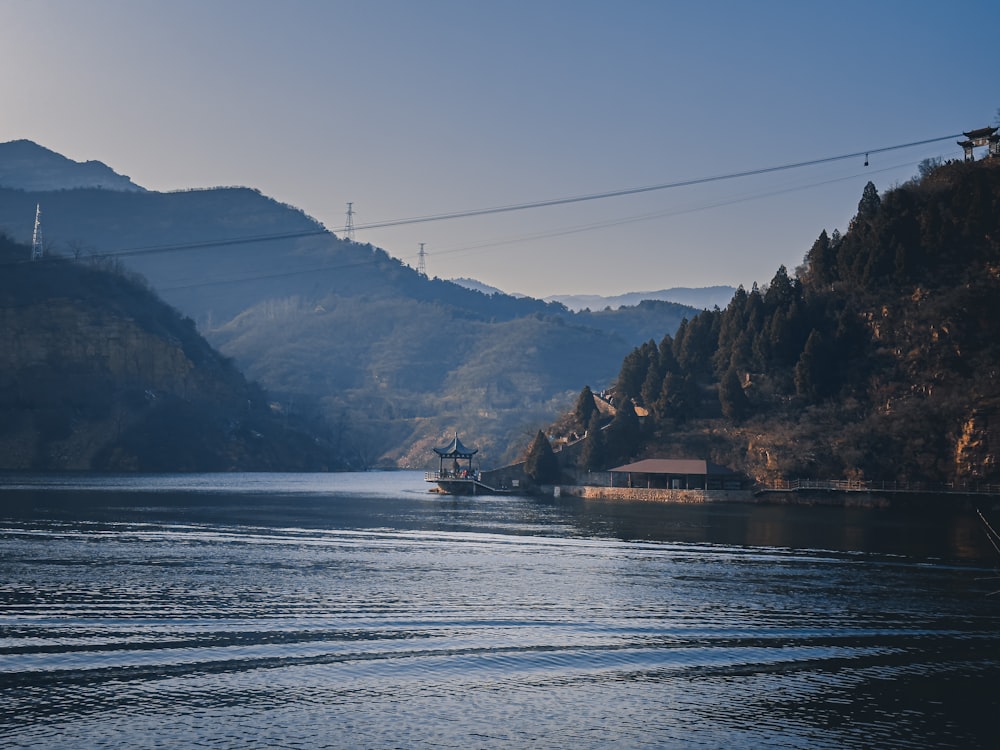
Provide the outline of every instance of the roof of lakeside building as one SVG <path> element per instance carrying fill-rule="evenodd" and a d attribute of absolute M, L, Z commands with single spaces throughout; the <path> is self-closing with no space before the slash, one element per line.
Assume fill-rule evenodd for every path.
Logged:
<path fill-rule="evenodd" d="M 637 462 L 624 465 L 610 469 L 609 472 L 624 473 L 685 475 L 733 475 L 738 473 L 726 467 L 703 460 L 697 459 L 645 459 Z"/>

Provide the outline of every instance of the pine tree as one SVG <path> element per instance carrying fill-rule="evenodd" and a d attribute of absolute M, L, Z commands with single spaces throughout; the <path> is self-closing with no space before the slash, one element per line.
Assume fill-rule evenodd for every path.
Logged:
<path fill-rule="evenodd" d="M 558 481 L 560 474 L 560 468 L 556 457 L 547 438 L 540 429 L 528 450 L 525 465 L 525 474 L 538 484 L 548 484 Z"/>
<path fill-rule="evenodd" d="M 749 362 L 747 369 L 754 371 L 763 371 L 767 359 L 766 344 L 761 341 L 766 321 L 766 313 L 762 295 L 755 282 L 747 296 L 746 307 L 746 322 L 745 341 L 741 342 L 748 356 Z"/>
<path fill-rule="evenodd" d="M 724 416 L 734 421 L 741 421 L 747 414 L 749 410 L 749 401 L 741 386 L 738 374 L 734 368 L 730 368 L 724 375 L 719 385 L 719 395 L 720 403 Z"/>
<path fill-rule="evenodd" d="M 753 353 L 753 336 L 747 331 L 743 331 L 729 349 L 729 359 L 727 365 L 719 368 L 720 373 L 724 374 L 729 367 L 733 367 L 740 371 L 749 372 L 754 370 L 755 359 Z"/>
<path fill-rule="evenodd" d="M 607 453 L 604 435 L 600 425 L 600 414 L 595 411 L 587 427 L 587 435 L 581 452 L 580 461 L 581 468 L 588 471 L 597 471 L 606 468 L 606 457 Z"/>
<path fill-rule="evenodd" d="M 697 315 L 686 325 L 679 328 L 674 343 L 674 353 L 681 368 L 699 377 L 709 375 L 712 369 L 712 359 L 717 347 L 722 313 L 717 309 L 713 311 L 704 310 Z"/>
<path fill-rule="evenodd" d="M 873 182 L 869 181 L 864 188 L 862 197 L 859 202 L 856 220 L 870 220 L 876 216 L 881 206 L 881 200 L 876 187 Z"/>
<path fill-rule="evenodd" d="M 796 296 L 796 291 L 795 286 L 788 276 L 786 267 L 782 263 L 777 271 L 771 282 L 765 290 L 764 299 L 765 305 L 770 311 L 787 307 Z"/>
<path fill-rule="evenodd" d="M 836 254 L 826 230 L 823 230 L 806 256 L 809 280 L 816 286 L 821 287 L 837 281 Z"/>
<path fill-rule="evenodd" d="M 588 384 L 581 390 L 574 409 L 574 417 L 577 425 L 581 431 L 587 429 L 592 417 L 597 411 L 593 393 Z"/>
<path fill-rule="evenodd" d="M 617 397 L 624 400 L 641 398 L 642 386 L 646 378 L 650 363 L 653 359 L 650 350 L 658 356 L 658 351 L 654 342 L 649 341 L 636 348 L 625 357 L 617 380 L 615 389 Z"/>
<path fill-rule="evenodd" d="M 641 428 L 637 414 L 631 401 L 626 399 L 618 404 L 615 416 L 606 431 L 607 459 L 614 462 L 628 460 L 638 449 L 641 443 Z"/>
<path fill-rule="evenodd" d="M 654 414 L 658 423 L 662 424 L 668 419 L 681 424 L 694 415 L 697 402 L 696 388 L 689 378 L 669 371 L 663 381 L 660 395 L 654 405 Z"/>
<path fill-rule="evenodd" d="M 716 373 L 720 374 L 725 372 L 732 357 L 735 343 L 746 329 L 747 317 L 747 301 L 748 295 L 741 284 L 736 290 L 730 302 L 722 314 L 720 321 L 718 347 L 713 357 L 713 363 Z"/>
<path fill-rule="evenodd" d="M 820 398 L 828 394 L 834 381 L 831 373 L 832 365 L 823 336 L 818 330 L 813 329 L 808 338 L 802 353 L 794 369 L 794 381 L 797 394 L 808 399 Z"/>
<path fill-rule="evenodd" d="M 668 334 L 663 337 L 659 346 L 659 360 L 660 370 L 664 373 L 679 370 L 679 365 L 673 353 L 673 338 Z"/>
<path fill-rule="evenodd" d="M 651 408 L 659 395 L 663 380 L 663 372 L 659 366 L 659 354 L 654 352 L 656 361 L 651 361 L 640 391 L 642 405 Z"/>

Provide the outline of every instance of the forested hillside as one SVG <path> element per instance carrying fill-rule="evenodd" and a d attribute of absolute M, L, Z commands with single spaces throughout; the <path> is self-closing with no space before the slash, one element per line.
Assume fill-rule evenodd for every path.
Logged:
<path fill-rule="evenodd" d="M 559 304 L 501 294 L 486 294 L 421 274 L 379 248 L 339 238 L 299 210 L 247 188 L 218 188 L 167 193 L 95 187 L 26 191 L 17 186 L 31 181 L 30 143 L 0 144 L 0 162 L 15 157 L 22 172 L 5 171 L 14 186 L 0 189 L 0 228 L 25 243 L 31 238 L 36 205 L 41 205 L 46 254 L 76 259 L 113 260 L 142 275 L 161 297 L 194 321 L 200 333 L 252 379 L 268 389 L 288 415 L 321 416 L 336 426 L 337 439 L 364 465 L 424 466 L 433 457 L 430 448 L 458 429 L 480 448 L 484 466 L 511 459 L 524 432 L 551 418 L 570 403 L 581 380 L 610 385 L 624 354 L 647 337 L 674 330 L 694 309 L 670 302 L 653 302 L 612 311 L 574 313 Z M 40 170 L 56 156 L 36 146 Z M 71 173 L 67 184 L 92 184 Z"/>
<path fill-rule="evenodd" d="M 805 477 L 937 482 L 1000 480 L 1000 249 L 1000 158 L 980 161 L 921 165 L 921 176 L 880 196 L 871 182 L 865 187 L 856 215 L 844 233 L 822 231 L 793 276 L 782 266 L 766 286 L 738 290 L 725 310 L 704 311 L 683 323 L 676 332 L 642 344 L 624 359 L 614 388 L 624 427 L 593 438 L 581 461 L 599 469 L 642 455 L 703 457 L 744 470 L 758 479 Z M 641 427 L 630 404 L 649 411 Z"/>
<path fill-rule="evenodd" d="M 335 436 L 320 424 L 306 425 L 272 409 L 265 391 L 247 382 L 231 362 L 212 349 L 196 331 L 193 322 L 162 302 L 146 285 L 114 263 L 49 259 L 27 261 L 29 248 L 0 235 L 0 469 L 140 471 L 307 470 L 347 468 L 350 457 L 338 452 Z"/>

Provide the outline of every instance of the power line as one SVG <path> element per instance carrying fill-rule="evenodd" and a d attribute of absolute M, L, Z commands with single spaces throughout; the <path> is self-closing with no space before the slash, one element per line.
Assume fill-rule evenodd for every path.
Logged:
<path fill-rule="evenodd" d="M 964 135 L 960 133 L 941 137 L 841 155 L 775 166 L 641 187 L 631 188 L 585 195 L 509 205 L 505 206 L 431 215 L 358 225 L 356 229 L 367 229 L 384 228 L 411 224 L 473 217 L 598 200 L 710 183 L 795 169 L 865 156 L 867 162 L 869 155 L 934 143 L 959 137 Z"/>
<path fill-rule="evenodd" d="M 220 247 L 244 244 L 319 236 L 333 234 L 328 230 L 323 228 L 290 232 L 286 232 L 262 235 L 256 235 L 214 240 L 195 241 L 187 243 L 183 243 L 163 245 L 145 246 L 96 254 L 94 257 L 123 257 L 147 254 L 182 251 L 212 247 Z"/>
<path fill-rule="evenodd" d="M 579 227 L 572 227 L 536 233 L 463 247 L 439 251 L 439 255 L 462 253 L 521 242 L 567 235 L 631 223 L 681 215 L 769 197 L 855 179 L 860 176 L 890 171 L 911 165 L 915 162 L 907 162 L 873 170 L 867 169 L 863 172 L 804 185 L 797 185 L 767 192 L 717 201 L 684 209 L 673 209 L 589 224 Z M 234 283 L 241 283 L 301 275 L 344 270 L 379 263 L 375 258 L 348 263 L 314 266 L 289 271 L 261 273 L 225 279 L 205 280 L 162 287 L 162 291 L 173 291 Z M 425 243 L 419 243 L 422 250 Z"/>
<path fill-rule="evenodd" d="M 905 162 L 878 169 L 867 169 L 863 172 L 816 182 L 731 198 L 727 198 L 686 208 L 664 210 L 581 225 L 550 230 L 524 235 L 483 242 L 474 245 L 438 250 L 437 255 L 448 255 L 540 239 L 546 239 L 663 218 L 667 218 L 736 204 L 856 179 L 861 176 L 888 172 L 907 166 L 912 166 L 917 162 Z"/>
<path fill-rule="evenodd" d="M 840 155 L 756 169 L 640 187 L 502 206 L 398 219 L 352 226 L 356 230 L 383 228 L 504 213 L 620 197 L 723 181 L 796 169 L 866 156 L 954 139 L 964 134 L 959 133 L 940 137 Z M 224 239 L 131 248 L 95 254 L 94 258 L 121 257 L 231 246 L 250 243 L 333 235 L 328 229 L 321 228 L 294 232 L 254 235 Z"/>

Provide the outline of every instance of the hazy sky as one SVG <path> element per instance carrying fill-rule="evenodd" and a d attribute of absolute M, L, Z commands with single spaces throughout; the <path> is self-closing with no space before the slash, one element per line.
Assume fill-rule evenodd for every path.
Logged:
<path fill-rule="evenodd" d="M 869 155 L 789 170 L 564 205 L 377 229 L 368 224 L 684 182 L 888 148 L 996 124 L 1000 95 L 997 61 L 1000 2 L 941 1 L 639 2 L 440 0 L 0 0 L 0 141 L 27 138 L 77 161 L 99 160 L 154 191 L 243 184 L 307 212 L 338 234 L 344 229 L 347 201 L 354 204 L 356 236 L 415 266 L 422 241 L 430 276 L 473 277 L 508 291 L 532 294 L 601 293 L 769 281 L 780 263 L 794 269 L 821 230 L 845 229 L 869 178 L 882 190 L 911 178 L 922 158 L 961 158 L 955 139 Z"/>

